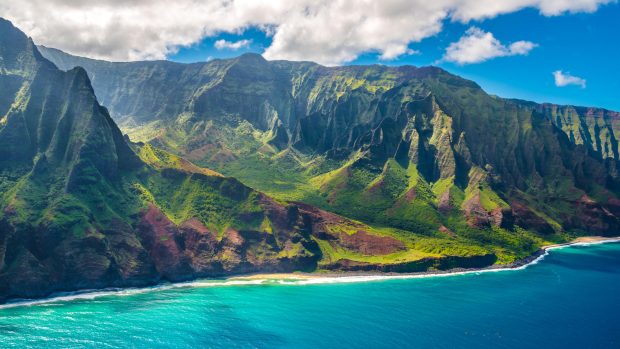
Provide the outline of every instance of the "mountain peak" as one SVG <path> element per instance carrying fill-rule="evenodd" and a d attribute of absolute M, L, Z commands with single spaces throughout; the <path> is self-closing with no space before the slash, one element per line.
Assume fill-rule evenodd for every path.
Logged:
<path fill-rule="evenodd" d="M 67 72 L 60 71 L 56 66 L 41 55 L 32 41 L 22 32 L 6 20 L 0 20 L 0 67 L 5 69 L 5 75 L 0 68 L 0 81 L 4 82 L 0 93 L 0 115 L 4 115 L 2 128 L 0 128 L 0 156 L 3 166 L 10 168 L 27 166 L 42 155 L 51 163 L 70 171 L 76 165 L 87 160 L 104 176 L 110 178 L 115 176 L 119 168 L 135 162 L 136 157 L 125 142 L 120 131 L 107 113 L 107 110 L 99 105 L 86 71 L 79 66 Z"/>
<path fill-rule="evenodd" d="M 261 55 L 257 53 L 249 52 L 242 54 L 236 58 L 236 60 L 241 62 L 248 63 L 263 63 L 268 61 Z"/>
<path fill-rule="evenodd" d="M 25 37 L 25 34 L 17 29 L 12 23 L 12 22 L 2 17 L 0 17 L 0 31 L 9 30 L 14 30 L 18 31 L 24 35 Z"/>

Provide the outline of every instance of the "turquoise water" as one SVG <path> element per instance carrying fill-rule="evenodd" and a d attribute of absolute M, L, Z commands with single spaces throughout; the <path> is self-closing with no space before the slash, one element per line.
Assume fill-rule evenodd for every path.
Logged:
<path fill-rule="evenodd" d="M 101 296 L 94 299 L 60 300 L 42 304 L 0 309 L 0 348 L 80 348 L 84 347 L 173 348 L 205 347 L 220 348 L 315 348 L 319 347 L 358 348 L 432 347 L 443 348 L 514 348 L 537 347 L 586 348 L 620 348 L 620 243 L 554 249 L 543 261 L 522 270 L 460 275 L 444 277 L 390 280 L 370 282 L 308 285 L 278 285 L 274 284 L 222 286 L 177 288 L 124 295 Z"/>

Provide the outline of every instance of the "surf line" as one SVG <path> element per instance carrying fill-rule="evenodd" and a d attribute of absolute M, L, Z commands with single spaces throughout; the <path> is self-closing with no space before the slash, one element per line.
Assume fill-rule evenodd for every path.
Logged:
<path fill-rule="evenodd" d="M 224 279 L 205 279 L 186 282 L 161 284 L 149 287 L 135 288 L 114 288 L 95 290 L 85 290 L 58 294 L 45 298 L 33 300 L 29 299 L 17 300 L 0 305 L 0 310 L 12 308 L 51 304 L 59 302 L 66 302 L 78 300 L 90 300 L 107 296 L 128 296 L 157 291 L 185 288 L 223 287 L 238 286 L 265 285 L 310 285 L 371 282 L 391 280 L 448 277 L 463 275 L 523 270 L 542 261 L 548 255 L 550 251 L 579 246 L 587 246 L 610 243 L 620 242 L 620 237 L 615 238 L 603 239 L 588 241 L 578 241 L 541 247 L 542 253 L 527 263 L 515 267 L 509 266 L 500 266 L 478 269 L 455 271 L 402 274 L 341 275 L 333 276 L 325 276 L 309 274 L 280 274 L 241 276 L 236 276 Z"/>

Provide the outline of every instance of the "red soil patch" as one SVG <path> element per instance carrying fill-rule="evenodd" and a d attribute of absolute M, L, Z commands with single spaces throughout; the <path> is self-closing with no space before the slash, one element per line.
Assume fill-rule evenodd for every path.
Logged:
<path fill-rule="evenodd" d="M 493 209 L 490 214 L 490 220 L 493 224 L 500 227 L 504 219 L 504 215 L 503 211 L 501 207 L 496 207 L 498 208 Z"/>
<path fill-rule="evenodd" d="M 231 245 L 235 246 L 239 246 L 243 245 L 244 241 L 243 237 L 240 234 L 237 230 L 230 228 L 228 228 L 225 233 L 225 238 L 227 242 Z"/>
<path fill-rule="evenodd" d="M 328 202 L 331 203 L 335 200 L 340 191 L 347 187 L 348 181 L 351 176 L 351 171 L 349 167 L 347 167 L 343 170 L 342 171 L 343 173 L 338 175 L 341 175 L 345 177 L 343 181 L 342 182 L 338 184 L 330 190 L 328 184 L 324 184 L 321 186 L 321 190 L 324 191 L 330 191 L 329 195 L 328 196 Z"/>
<path fill-rule="evenodd" d="M 449 213 L 452 209 L 453 208 L 451 203 L 450 200 L 451 199 L 450 192 L 451 191 L 447 190 L 440 196 L 438 204 L 438 209 L 440 213 L 445 214 Z"/>
<path fill-rule="evenodd" d="M 200 167 L 185 159 L 181 158 L 180 159 L 180 168 L 185 171 L 187 172 L 194 173 L 199 173 L 210 176 L 216 176 L 223 177 L 223 175 L 217 172 L 207 168 Z"/>
<path fill-rule="evenodd" d="M 310 205 L 299 202 L 293 202 L 293 204 L 297 206 L 302 214 L 308 216 L 312 221 L 313 227 L 314 227 L 313 231 L 319 231 L 323 229 L 325 225 L 346 225 L 350 227 L 354 227 L 362 230 L 365 226 L 361 224 L 348 220 L 348 219 L 336 214 L 322 210 Z"/>
<path fill-rule="evenodd" d="M 232 151 L 226 149 L 222 149 L 222 150 L 212 156 L 210 160 L 212 162 L 216 162 L 221 163 L 230 162 L 236 160 L 236 158 L 232 152 Z"/>
<path fill-rule="evenodd" d="M 414 201 L 417 196 L 417 194 L 414 186 L 406 192 L 405 196 L 404 196 L 407 201 L 408 202 L 410 203 Z"/>
<path fill-rule="evenodd" d="M 528 229 L 532 229 L 540 233 L 546 234 L 550 234 L 554 232 L 553 227 L 549 224 L 542 218 L 528 208 L 524 203 L 517 201 L 513 201 L 510 203 L 512 211 L 512 214 L 514 218 L 514 223 L 519 226 Z"/>
<path fill-rule="evenodd" d="M 213 143 L 209 143 L 195 147 L 189 145 L 185 155 L 189 160 L 201 160 L 208 156 L 212 156 L 221 150 Z"/>
<path fill-rule="evenodd" d="M 168 219 L 162 212 L 159 208 L 154 205 L 150 204 L 148 209 L 143 218 L 143 222 L 150 226 L 151 230 L 155 237 L 161 240 L 168 239 L 172 237 L 172 233 L 176 228 L 175 224 Z"/>
<path fill-rule="evenodd" d="M 181 253 L 175 241 L 174 234 L 177 232 L 176 225 L 172 222 L 163 214 L 159 208 L 154 205 L 150 204 L 148 209 L 143 216 L 140 225 L 141 236 L 158 270 L 163 273 L 175 267 L 178 263 Z"/>
<path fill-rule="evenodd" d="M 384 236 L 378 236 L 372 235 L 362 230 L 358 230 L 356 233 L 349 235 L 345 233 L 340 233 L 340 238 L 342 246 L 352 250 L 360 252 L 366 255 L 382 255 L 389 254 L 406 249 L 404 244 L 400 241 L 390 237 Z"/>
<path fill-rule="evenodd" d="M 181 225 L 181 229 L 191 229 L 199 233 L 204 234 L 210 234 L 210 230 L 205 226 L 197 219 L 195 218 L 191 218 L 191 219 L 185 222 Z"/>
<path fill-rule="evenodd" d="M 591 199 L 588 195 L 584 194 L 577 200 L 578 203 L 585 204 L 595 204 L 595 201 Z"/>
<path fill-rule="evenodd" d="M 463 210 L 467 218 L 468 224 L 473 227 L 484 227 L 489 225 L 490 221 L 490 216 L 488 212 L 483 208 L 480 201 L 480 196 L 477 192 L 472 198 L 467 201 L 463 203 Z"/>
<path fill-rule="evenodd" d="M 371 194 L 377 193 L 378 192 L 382 190 L 384 186 L 384 182 L 385 180 L 386 179 L 382 178 L 381 179 L 368 188 L 367 192 Z"/>
<path fill-rule="evenodd" d="M 443 233 L 448 236 L 453 237 L 455 237 L 456 236 L 454 232 L 453 232 L 448 228 L 443 225 L 441 225 L 438 230 L 439 232 Z"/>

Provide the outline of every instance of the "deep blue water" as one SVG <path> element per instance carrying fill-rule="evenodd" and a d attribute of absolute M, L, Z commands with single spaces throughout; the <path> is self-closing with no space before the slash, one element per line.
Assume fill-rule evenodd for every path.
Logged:
<path fill-rule="evenodd" d="M 522 270 L 428 278 L 355 283 L 308 285 L 256 285 L 178 288 L 127 295 L 110 295 L 88 300 L 60 300 L 37 305 L 0 309 L 0 348 L 80 348 L 84 347 L 173 348 L 205 347 L 220 348 L 316 348 L 320 347 L 341 348 L 517 348 L 540 347 L 567 348 L 620 348 L 620 243 L 600 245 L 573 247 L 553 251 L 541 262 Z"/>

